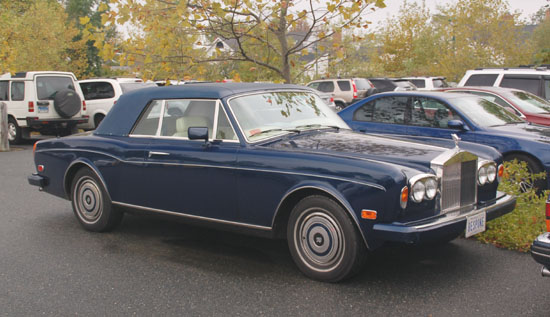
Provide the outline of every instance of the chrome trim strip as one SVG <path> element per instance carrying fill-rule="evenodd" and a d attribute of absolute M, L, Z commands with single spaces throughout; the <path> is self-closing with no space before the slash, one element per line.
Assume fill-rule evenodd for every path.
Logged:
<path fill-rule="evenodd" d="M 181 213 L 159 209 L 152 208 L 119 202 L 113 201 L 112 203 L 119 206 L 136 209 L 153 212 L 165 214 L 175 216 L 206 221 L 225 224 L 232 225 L 267 231 L 271 231 L 273 229 L 270 227 L 262 226 L 250 224 L 231 221 L 212 218 L 193 215 L 189 214 Z"/>
<path fill-rule="evenodd" d="M 536 255 L 542 257 L 550 259 L 550 255 L 544 254 L 539 252 L 533 251 L 531 249 L 531 253 Z"/>
<path fill-rule="evenodd" d="M 535 240 L 543 243 L 550 244 L 550 232 L 546 232 L 539 235 Z"/>
<path fill-rule="evenodd" d="M 299 190 L 310 188 L 311 189 L 316 189 L 322 191 L 326 193 L 338 201 L 344 207 L 346 211 L 352 218 L 357 226 L 357 228 L 361 234 L 364 242 L 367 247 L 369 247 L 365 236 L 363 231 L 360 226 L 359 222 L 356 216 L 353 212 L 351 206 L 336 195 L 329 191 L 321 187 L 308 185 L 309 186 L 304 186 L 296 188 L 286 194 L 280 201 L 277 207 L 274 215 L 272 221 L 271 227 L 273 228 L 276 218 L 279 213 L 280 208 L 282 204 L 286 199 L 289 196 Z"/>
<path fill-rule="evenodd" d="M 255 171 L 269 173 L 279 173 L 289 175 L 295 175 L 325 179 L 329 179 L 353 183 L 357 184 L 371 187 L 386 191 L 386 188 L 378 184 L 337 177 L 304 173 L 300 173 L 294 172 L 273 170 L 261 169 L 247 168 L 231 166 L 217 166 L 211 165 L 191 164 L 160 162 L 138 161 L 131 161 L 123 160 L 110 154 L 102 152 L 90 150 L 82 149 L 48 149 L 46 150 L 41 150 L 36 152 L 57 151 L 72 151 L 70 152 L 79 151 L 100 154 L 112 157 L 117 160 L 123 163 L 134 164 L 151 164 L 164 165 L 179 166 L 198 167 L 209 168 L 230 169 L 250 171 Z"/>

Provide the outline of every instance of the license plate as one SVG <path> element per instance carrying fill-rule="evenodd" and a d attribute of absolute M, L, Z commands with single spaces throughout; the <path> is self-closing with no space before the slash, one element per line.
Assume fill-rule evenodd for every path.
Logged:
<path fill-rule="evenodd" d="M 49 107 L 47 106 L 38 106 L 38 113 L 48 113 L 49 111 Z"/>
<path fill-rule="evenodd" d="M 483 212 L 481 213 L 467 217 L 467 219 L 465 235 L 466 238 L 485 231 L 486 229 L 486 214 L 487 213 Z"/>

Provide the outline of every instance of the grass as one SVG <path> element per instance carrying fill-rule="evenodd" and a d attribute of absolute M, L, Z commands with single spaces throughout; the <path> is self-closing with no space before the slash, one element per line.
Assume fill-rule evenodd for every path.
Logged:
<path fill-rule="evenodd" d="M 549 191 L 544 191 L 538 194 L 534 189 L 523 192 L 519 189 L 519 184 L 522 180 L 529 179 L 542 179 L 546 177 L 545 173 L 536 174 L 530 175 L 525 162 L 519 162 L 515 160 L 512 162 L 504 162 L 505 173 L 499 186 L 499 190 L 513 195 L 517 197 L 517 204 L 515 210 L 508 214 L 488 222 L 486 231 L 475 236 L 480 241 L 486 243 L 490 243 L 498 247 L 524 252 L 528 252 L 531 244 L 538 235 L 546 231 L 545 216 L 545 204 Z"/>

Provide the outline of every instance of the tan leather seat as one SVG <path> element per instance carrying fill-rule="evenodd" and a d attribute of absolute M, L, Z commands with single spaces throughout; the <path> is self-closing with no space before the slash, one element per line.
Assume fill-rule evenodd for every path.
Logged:
<path fill-rule="evenodd" d="M 180 137 L 188 137 L 188 128 L 191 127 L 208 127 L 209 129 L 209 136 L 211 132 L 211 130 L 209 127 L 208 121 L 206 118 L 202 117 L 196 117 L 190 116 L 188 117 L 182 117 L 177 119 L 176 122 L 176 133 L 173 134 L 173 136 Z"/>

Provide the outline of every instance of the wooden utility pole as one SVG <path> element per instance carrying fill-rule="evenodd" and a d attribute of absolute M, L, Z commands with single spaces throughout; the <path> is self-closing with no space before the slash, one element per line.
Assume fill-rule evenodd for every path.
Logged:
<path fill-rule="evenodd" d="M 7 104 L 3 102 L 0 102 L 0 152 L 2 152 L 9 151 L 8 128 L 7 106 Z"/>

